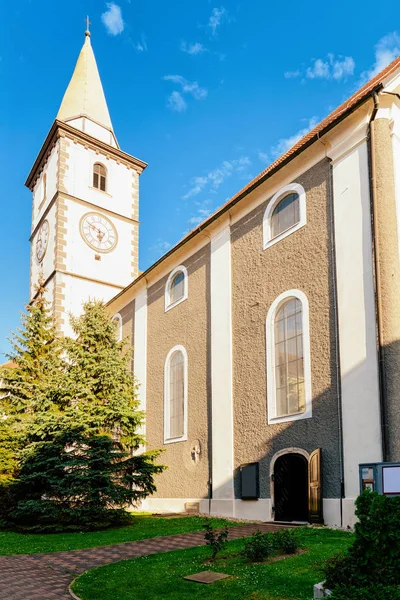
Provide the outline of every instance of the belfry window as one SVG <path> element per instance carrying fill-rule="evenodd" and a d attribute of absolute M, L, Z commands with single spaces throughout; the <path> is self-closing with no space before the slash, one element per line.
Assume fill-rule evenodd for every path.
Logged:
<path fill-rule="evenodd" d="M 187 440 L 187 354 L 185 349 L 181 346 L 175 346 L 169 353 L 165 362 L 164 421 L 164 442 L 166 443 Z"/>
<path fill-rule="evenodd" d="M 107 172 L 105 167 L 99 163 L 95 163 L 93 170 L 93 187 L 102 191 L 106 191 L 107 177 Z"/>

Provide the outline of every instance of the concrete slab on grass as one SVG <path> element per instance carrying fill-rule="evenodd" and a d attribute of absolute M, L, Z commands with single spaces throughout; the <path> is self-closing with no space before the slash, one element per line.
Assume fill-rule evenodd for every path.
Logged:
<path fill-rule="evenodd" d="M 200 573 L 184 577 L 185 580 L 196 582 L 198 583 L 209 584 L 214 582 L 220 580 L 230 577 L 231 576 L 223 573 L 212 572 L 210 571 L 205 571 Z"/>

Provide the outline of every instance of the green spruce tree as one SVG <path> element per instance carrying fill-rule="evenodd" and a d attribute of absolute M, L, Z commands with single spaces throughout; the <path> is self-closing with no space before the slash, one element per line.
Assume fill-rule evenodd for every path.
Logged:
<path fill-rule="evenodd" d="M 32 529 L 47 531 L 83 529 L 105 527 L 122 519 L 126 505 L 133 504 L 155 491 L 154 477 L 165 468 L 155 463 L 160 451 L 143 452 L 144 439 L 140 431 L 144 416 L 140 410 L 137 395 L 138 386 L 131 368 L 132 349 L 126 341 L 117 342 L 116 329 L 102 302 L 86 302 L 81 317 L 70 317 L 75 338 L 59 339 L 41 289 L 38 296 L 23 318 L 24 327 L 14 337 L 12 358 L 18 367 L 7 372 L 3 382 L 0 410 L 6 417 L 3 435 L 0 428 L 0 450 L 11 450 L 12 457 L 7 456 L 7 468 L 14 471 L 15 481 L 7 492 L 2 509 L 0 493 L 0 517 L 8 526 L 18 529 Z"/>
<path fill-rule="evenodd" d="M 61 346 L 49 305 L 45 297 L 45 290 L 42 282 L 37 286 L 35 300 L 26 307 L 26 313 L 22 315 L 22 326 L 10 339 L 11 351 L 7 356 L 12 365 L 1 370 L 0 381 L 0 483 L 12 480 L 17 472 L 22 453 L 32 432 L 38 414 L 57 407 L 61 389 L 59 375 L 61 371 Z"/>

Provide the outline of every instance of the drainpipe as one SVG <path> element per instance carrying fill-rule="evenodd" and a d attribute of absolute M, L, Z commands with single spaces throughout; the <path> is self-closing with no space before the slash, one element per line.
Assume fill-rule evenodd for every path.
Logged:
<path fill-rule="evenodd" d="M 381 287 L 380 253 L 379 240 L 379 234 L 377 222 L 377 214 L 376 171 L 375 148 L 375 137 L 374 124 L 379 105 L 379 97 L 376 91 L 373 95 L 374 107 L 369 123 L 369 165 L 371 208 L 372 242 L 372 249 L 374 262 L 375 280 L 375 295 L 377 330 L 377 347 L 379 374 L 380 408 L 381 426 L 382 448 L 383 461 L 386 462 L 389 456 L 388 447 L 387 422 L 386 405 L 387 407 L 387 388 L 383 331 L 382 304 L 380 291 Z"/>

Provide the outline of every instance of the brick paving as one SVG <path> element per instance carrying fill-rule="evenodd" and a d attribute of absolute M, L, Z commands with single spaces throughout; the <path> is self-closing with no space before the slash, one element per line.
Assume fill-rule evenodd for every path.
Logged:
<path fill-rule="evenodd" d="M 204 545 L 204 531 L 168 536 L 89 549 L 39 554 L 0 556 L 0 600 L 71 600 L 68 587 L 75 577 L 85 571 L 107 564 L 135 557 Z M 286 526 L 267 523 L 239 526 L 233 526 L 229 528 L 229 540 L 250 536 L 259 528 L 263 532 L 275 531 Z"/>

